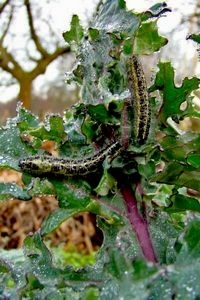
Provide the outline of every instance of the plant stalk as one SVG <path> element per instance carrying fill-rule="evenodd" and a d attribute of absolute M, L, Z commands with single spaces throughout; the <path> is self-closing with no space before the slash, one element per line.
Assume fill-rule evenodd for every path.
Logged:
<path fill-rule="evenodd" d="M 129 220 L 136 235 L 143 254 L 146 259 L 151 262 L 156 263 L 157 261 L 156 255 L 153 246 L 149 232 L 148 228 L 148 224 L 146 220 L 142 217 L 138 209 L 137 205 L 137 201 L 133 192 L 129 187 L 125 186 L 121 190 L 126 205 L 127 211 L 127 215 Z"/>

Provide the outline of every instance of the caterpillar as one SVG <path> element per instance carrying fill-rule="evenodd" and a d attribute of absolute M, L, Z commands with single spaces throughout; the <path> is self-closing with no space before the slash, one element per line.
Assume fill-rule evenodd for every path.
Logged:
<path fill-rule="evenodd" d="M 104 161 L 107 156 L 112 160 L 118 155 L 122 152 L 122 145 L 118 142 L 116 142 L 111 145 L 107 147 L 96 153 L 92 156 L 81 159 L 77 159 L 59 158 L 46 155 L 42 156 L 38 155 L 20 159 L 19 162 L 19 166 L 22 171 L 32 174 L 39 175 L 51 174 L 67 176 L 83 176 L 91 173 L 97 171 L 100 164 Z"/>
<path fill-rule="evenodd" d="M 141 63 L 137 56 L 133 55 L 132 57 L 128 59 L 127 64 L 127 74 L 130 92 L 132 97 L 131 102 L 131 106 L 133 107 L 134 119 L 134 124 L 133 124 L 135 139 L 139 144 L 143 144 L 146 140 L 148 136 L 149 132 L 150 122 L 150 109 L 148 97 L 148 93 L 146 81 Z"/>
<path fill-rule="evenodd" d="M 98 170 L 99 165 L 108 157 L 112 160 L 122 152 L 123 148 L 119 142 L 116 142 L 91 156 L 81 159 L 58 158 L 46 155 L 42 156 L 38 155 L 20 159 L 19 162 L 19 167 L 25 172 L 37 175 L 53 174 L 67 176 L 84 176 L 89 174 Z M 148 98 L 147 86 L 142 66 L 137 56 L 133 55 L 127 62 L 127 68 L 129 87 L 132 96 L 131 103 L 134 114 L 134 131 L 136 140 L 139 144 L 143 144 L 146 140 L 149 134 L 150 116 L 150 110 Z"/>

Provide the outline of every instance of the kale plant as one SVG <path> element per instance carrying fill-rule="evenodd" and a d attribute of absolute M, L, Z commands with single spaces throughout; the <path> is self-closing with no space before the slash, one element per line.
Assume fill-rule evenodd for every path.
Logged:
<path fill-rule="evenodd" d="M 180 121 L 187 117 L 199 118 L 200 114 L 193 104 L 192 91 L 198 89 L 200 80 L 196 77 L 184 79 L 178 87 L 175 83 L 175 72 L 170 62 L 159 62 L 154 81 L 147 91 L 140 82 L 141 76 L 140 71 L 133 74 L 127 71 L 132 60 L 136 57 L 152 54 L 167 44 L 167 39 L 158 34 L 157 19 L 163 14 L 171 13 L 165 3 L 159 3 L 143 13 L 128 11 L 124 0 L 109 0 L 101 4 L 89 28 L 84 29 L 80 24 L 78 16 L 73 16 L 70 30 L 63 34 L 65 40 L 76 54 L 76 63 L 71 73 L 67 74 L 67 83 L 75 82 L 81 86 L 81 101 L 60 115 L 48 115 L 43 123 L 37 117 L 19 105 L 16 117 L 8 120 L 6 125 L 0 128 L 0 167 L 22 171 L 19 165 L 19 160 L 38 154 L 40 159 L 45 153 L 40 147 L 46 139 L 55 143 L 59 156 L 80 164 L 88 156 L 94 165 L 104 149 L 117 142 L 121 145 L 122 150 L 113 157 L 105 156 L 102 162 L 95 171 L 84 176 L 55 176 L 51 173 L 43 176 L 39 173 L 23 172 L 23 187 L 13 183 L 0 183 L 0 198 L 2 202 L 13 197 L 26 202 L 39 195 L 55 195 L 60 207 L 51 213 L 44 221 L 39 231 L 28 236 L 24 242 L 24 253 L 20 255 L 2 252 L 0 260 L 0 299 L 139 299 L 200 299 L 200 293 L 200 205 L 199 201 L 200 183 L 200 138 L 198 132 L 185 132 L 180 130 L 178 125 Z M 44 237 L 56 229 L 64 221 L 81 212 L 90 212 L 96 215 L 98 227 L 103 231 L 103 243 L 96 256 L 95 265 L 78 269 L 68 266 L 62 268 L 56 264 L 51 250 L 44 242 Z M 148 93 L 148 112 L 142 100 L 138 104 L 142 105 L 142 118 L 137 115 L 141 113 L 141 107 L 137 107 L 133 93 Z M 140 138 L 143 128 L 143 118 L 148 118 L 147 137 L 141 142 Z M 133 82 L 133 91 L 129 88 Z"/>

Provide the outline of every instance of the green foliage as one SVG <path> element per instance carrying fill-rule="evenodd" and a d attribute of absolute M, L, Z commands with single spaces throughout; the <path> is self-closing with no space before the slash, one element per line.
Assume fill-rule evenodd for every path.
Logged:
<path fill-rule="evenodd" d="M 190 39 L 198 43 L 199 45 L 200 41 L 200 34 L 192 34 L 188 36 L 188 39 Z"/>
<path fill-rule="evenodd" d="M 167 43 L 167 39 L 161 36 L 159 36 L 157 29 L 157 22 L 155 21 L 150 23 L 146 23 L 142 24 L 141 25 L 138 30 L 133 42 L 133 49 L 134 53 L 139 54 L 152 54 L 152 52 L 155 52 L 159 50 L 161 46 L 163 46 Z"/>
<path fill-rule="evenodd" d="M 159 72 L 157 73 L 154 85 L 151 87 L 150 91 L 158 90 L 162 90 L 163 101 L 160 113 L 160 119 L 164 122 L 170 117 L 176 116 L 177 119 L 186 115 L 187 111 L 181 112 L 181 104 L 186 100 L 193 90 L 197 89 L 199 85 L 199 79 L 195 78 L 190 79 L 186 78 L 183 81 L 180 87 L 176 87 L 174 81 L 174 72 L 173 68 L 169 62 L 165 63 L 159 63 Z"/>
<path fill-rule="evenodd" d="M 85 254 L 77 252 L 77 250 L 72 248 L 72 249 L 67 250 L 62 247 L 58 247 L 56 248 L 51 248 L 52 253 L 53 253 L 56 266 L 62 267 L 63 269 L 66 265 L 70 265 L 72 266 L 76 269 L 78 270 L 79 269 L 85 267 L 89 265 L 94 265 L 95 263 L 95 252 L 94 252 L 90 254 Z"/>
<path fill-rule="evenodd" d="M 175 82 L 175 71 L 169 62 L 160 62 L 155 81 L 149 89 L 152 118 L 149 139 L 145 145 L 137 145 L 130 136 L 127 149 L 112 161 L 106 158 L 99 171 L 82 178 L 62 178 L 55 177 L 41 178 L 23 174 L 23 188 L 15 184 L 0 183 L 0 200 L 6 200 L 13 196 L 26 202 L 37 195 L 55 195 L 60 207 L 52 212 L 44 221 L 39 231 L 26 237 L 24 244 L 24 254 L 2 251 L 0 258 L 0 298 L 21 299 L 186 299 L 198 299 L 200 295 L 200 258 L 200 223 L 199 219 L 200 205 L 199 201 L 200 181 L 200 136 L 194 132 L 183 132 L 178 128 L 179 121 L 187 117 L 199 117 L 199 113 L 194 106 L 191 92 L 198 88 L 200 80 L 196 78 L 185 78 L 178 87 Z M 76 53 L 77 63 L 71 73 L 67 75 L 67 82 L 74 81 L 81 85 L 82 101 L 64 113 L 62 117 L 58 115 L 49 115 L 43 123 L 34 115 L 19 105 L 17 112 L 17 116 L 0 129 L 0 168 L 7 168 L 19 171 L 18 162 L 20 158 L 35 154 L 45 154 L 41 147 L 43 141 L 50 140 L 54 142 L 60 156 L 66 156 L 72 159 L 86 157 L 94 152 L 94 144 L 99 148 L 105 143 L 123 139 L 124 106 L 129 95 L 127 77 L 127 60 L 133 54 L 150 54 L 158 50 L 166 44 L 167 40 L 159 35 L 156 22 L 161 13 L 169 11 L 165 4 L 157 4 L 144 13 L 138 14 L 126 10 L 125 1 L 107 1 L 100 6 L 88 30 L 83 30 L 77 16 L 73 16 L 70 30 L 64 33 L 64 38 Z M 97 214 L 97 222 L 104 235 L 103 244 L 96 255 L 95 264 L 77 268 L 73 268 L 66 257 L 66 265 L 57 261 L 58 254 L 45 245 L 43 239 L 63 222 L 74 215 L 85 211 Z M 128 111 L 129 119 L 126 125 L 132 127 L 134 115 Z M 154 98 L 155 91 L 159 97 Z M 184 103 L 186 108 L 181 108 Z"/>
<path fill-rule="evenodd" d="M 68 42 L 73 42 L 79 44 L 84 35 L 84 32 L 82 26 L 80 24 L 79 19 L 77 15 L 73 15 L 71 23 L 71 29 L 68 31 L 67 31 L 64 33 L 63 34 L 64 39 Z"/>

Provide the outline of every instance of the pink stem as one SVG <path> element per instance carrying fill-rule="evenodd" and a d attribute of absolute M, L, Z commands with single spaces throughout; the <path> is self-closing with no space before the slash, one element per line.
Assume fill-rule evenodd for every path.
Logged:
<path fill-rule="evenodd" d="M 121 190 L 127 209 L 127 214 L 134 231 L 135 232 L 143 254 L 148 261 L 155 263 L 157 262 L 157 260 L 152 243 L 148 229 L 148 225 L 146 221 L 146 220 L 143 219 L 138 210 L 137 203 L 137 201 L 134 195 L 132 190 L 126 186 L 126 187 L 122 188 Z"/>

